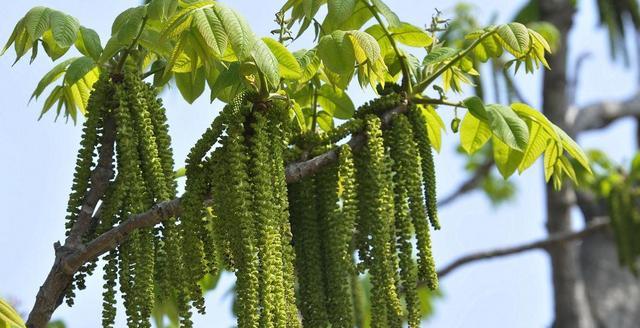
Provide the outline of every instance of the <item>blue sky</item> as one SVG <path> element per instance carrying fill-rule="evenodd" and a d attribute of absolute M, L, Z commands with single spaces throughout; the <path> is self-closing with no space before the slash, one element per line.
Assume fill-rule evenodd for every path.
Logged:
<path fill-rule="evenodd" d="M 1 177 L 0 198 L 2 237 L 0 241 L 0 295 L 19 302 L 19 310 L 27 312 L 53 261 L 53 242 L 64 238 L 63 221 L 81 127 L 54 121 L 51 115 L 37 121 L 41 102 L 26 103 L 39 78 L 53 65 L 44 55 L 31 65 L 24 60 L 12 67 L 14 56 L 10 53 L 0 58 L 0 90 L 4 91 L 0 101 L 0 171 Z M 471 265 L 449 275 L 441 283 L 445 296 L 437 302 L 435 316 L 423 324 L 429 327 L 546 327 L 553 320 L 549 264 L 544 252 L 531 253 Z M 483 195 L 474 193 L 441 210 L 442 231 L 434 233 L 434 250 L 438 264 L 442 265 L 468 252 L 528 241 L 545 236 L 542 170 L 539 164 L 515 179 L 520 191 L 511 204 L 495 209 L 490 206 Z M 623 99 L 631 95 L 637 88 L 635 63 L 629 68 L 610 62 L 604 31 L 597 29 L 594 0 L 581 0 L 575 28 L 571 35 L 571 60 L 585 52 L 592 53 L 591 59 L 583 65 L 577 97 L 578 105 L 602 99 Z M 139 2 L 135 1 L 23 0 L 3 4 L 4 18 L 0 23 L 0 41 L 4 42 L 19 18 L 32 6 L 43 5 L 62 10 L 75 16 L 85 25 L 94 28 L 106 42 L 112 20 L 119 12 Z M 173 87 L 162 94 L 168 111 L 177 163 L 181 166 L 190 146 L 205 129 L 221 107 L 219 103 L 210 104 L 205 97 L 188 106 Z M 88 281 L 88 289 L 79 293 L 74 308 L 61 307 L 54 316 L 67 322 L 70 328 L 99 326 L 101 302 L 101 272 Z M 629 160 L 635 146 L 632 137 L 634 123 L 622 120 L 604 131 L 586 135 L 579 140 L 585 148 L 600 147 L 617 160 Z M 464 179 L 463 162 L 455 152 L 459 136 L 449 133 L 445 137 L 442 153 L 437 156 L 439 194 L 446 195 Z M 230 311 L 231 300 L 228 293 L 233 277 L 227 274 L 216 291 L 208 295 L 208 315 L 196 317 L 197 326 L 230 327 L 235 323 Z M 265 1 L 237 0 L 227 2 L 246 17 L 257 34 L 266 36 L 274 27 L 273 16 L 283 1 Z M 389 0 L 388 4 L 404 20 L 420 26 L 428 22 L 435 8 L 448 12 L 457 1 Z M 480 22 L 486 22 L 493 13 L 498 12 L 500 22 L 506 22 L 524 1 L 483 1 L 477 12 Z M 519 74 L 518 84 L 535 107 L 540 105 L 540 73 L 530 77 Z M 373 94 L 352 87 L 353 102 L 360 104 L 371 98 Z M 292 45 L 293 50 L 311 46 L 303 40 Z M 442 108 L 443 117 L 451 119 L 451 111 Z M 575 212 L 576 228 L 582 218 Z M 119 326 L 125 326 L 120 315 Z"/>

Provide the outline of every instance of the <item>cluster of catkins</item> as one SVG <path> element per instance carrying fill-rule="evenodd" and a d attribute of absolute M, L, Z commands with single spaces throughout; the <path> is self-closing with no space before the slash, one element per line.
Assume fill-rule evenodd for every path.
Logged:
<path fill-rule="evenodd" d="M 369 298 L 372 327 L 402 327 L 403 322 L 408 322 L 409 327 L 418 327 L 420 322 L 420 306 L 417 291 L 418 285 L 422 283 L 435 290 L 438 284 L 431 248 L 429 225 L 439 228 L 436 210 L 434 164 L 424 118 L 418 108 L 410 107 L 407 113 L 393 116 L 389 127 L 383 132 L 379 115 L 402 105 L 398 95 L 391 95 L 373 101 L 359 109 L 352 126 L 361 127 L 366 137 L 364 147 L 353 153 L 347 144 L 338 147 L 339 161 L 317 174 L 290 185 L 289 190 L 291 224 L 296 255 L 296 267 L 299 289 L 298 303 L 304 327 L 346 327 L 363 326 L 359 311 L 360 292 L 354 280 L 359 274 L 368 273 L 372 286 Z M 418 261 L 414 261 L 414 239 Z"/>
<path fill-rule="evenodd" d="M 72 230 L 82 210 L 81 206 L 89 196 L 88 190 L 98 188 L 96 179 L 92 179 L 92 175 L 104 170 L 111 172 L 106 190 L 100 196 L 100 207 L 93 219 L 89 231 L 83 238 L 89 241 L 135 214 L 144 212 L 157 203 L 175 198 L 177 188 L 173 171 L 174 162 L 165 111 L 155 89 L 141 80 L 137 74 L 128 72 L 121 75 L 102 74 L 90 96 L 87 108 L 87 114 L 68 208 L 67 227 L 68 233 Z M 123 298 L 129 327 L 150 327 L 149 318 L 159 295 L 188 301 L 191 296 L 180 279 L 184 254 L 182 247 L 185 231 L 175 220 L 168 220 L 156 227 L 139 229 L 130 235 L 128 241 L 105 255 L 104 276 L 103 327 L 113 327 L 115 318 L 116 290 L 118 286 Z M 85 288 L 85 277 L 93 272 L 96 266 L 95 260 L 81 269 L 67 291 L 67 303 L 73 304 L 74 288 Z"/>
<path fill-rule="evenodd" d="M 304 143 L 297 143 L 292 129 L 288 103 L 280 100 L 255 101 L 242 92 L 228 104 L 192 148 L 186 161 L 186 182 L 181 204 L 182 214 L 155 227 L 137 230 L 128 241 L 106 255 L 103 327 L 112 327 L 115 319 L 116 290 L 118 286 L 123 297 L 128 327 L 150 327 L 149 319 L 155 303 L 169 300 L 177 305 L 180 327 L 192 327 L 191 308 L 204 312 L 203 292 L 199 282 L 206 274 L 216 274 L 222 269 L 234 272 L 237 278 L 235 307 L 239 328 L 298 327 L 345 327 L 363 326 L 361 275 L 368 274 L 371 284 L 370 298 L 370 327 L 402 327 L 404 321 L 411 327 L 418 327 L 420 321 L 419 284 L 437 289 L 437 277 L 431 250 L 430 227 L 439 228 L 436 210 L 434 163 L 425 120 L 419 108 L 407 105 L 398 94 L 387 95 L 361 107 L 353 120 L 326 136 Z M 74 225 L 87 190 L 91 187 L 91 172 L 107 145 L 102 144 L 109 124 L 115 127 L 115 163 L 110 163 L 115 172 L 101 201 L 101 208 L 87 240 L 95 237 L 126 219 L 176 195 L 172 155 L 164 111 L 154 89 L 134 74 L 125 74 L 121 80 L 102 76 L 92 93 L 69 208 L 69 228 Z M 302 179 L 288 184 L 285 172 L 285 159 L 301 153 L 312 154 L 330 150 L 337 154 L 337 161 Z M 338 141 L 351 133 L 363 133 L 364 146 L 354 149 Z M 73 283 L 82 288 L 86 277 L 96 266 L 95 262 L 83 267 Z M 395 114 L 383 131 L 382 114 L 400 106 L 408 109 Z M 73 285 L 68 296 L 72 301 Z"/>
<path fill-rule="evenodd" d="M 640 240 L 638 237 L 640 233 L 640 184 L 639 177 L 637 172 L 631 172 L 630 176 L 614 186 L 609 193 L 607 199 L 612 226 L 616 239 L 619 258 L 621 264 L 627 266 L 634 274 L 638 275 L 638 257 L 640 257 Z"/>

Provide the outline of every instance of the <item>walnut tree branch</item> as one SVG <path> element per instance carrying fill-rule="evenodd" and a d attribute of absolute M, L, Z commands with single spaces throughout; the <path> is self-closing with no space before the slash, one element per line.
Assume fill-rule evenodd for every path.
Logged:
<path fill-rule="evenodd" d="M 567 120 L 573 127 L 575 133 L 603 128 L 607 126 L 618 119 L 626 117 L 640 117 L 640 91 L 629 99 L 621 101 L 605 101 L 591 104 L 581 108 L 571 107 L 567 113 Z"/>
<path fill-rule="evenodd" d="M 65 291 L 72 281 L 75 273 L 86 263 L 115 248 L 127 240 L 128 236 L 135 230 L 147 227 L 151 227 L 169 218 L 179 216 L 181 212 L 181 202 L 180 197 L 172 200 L 158 204 L 146 212 L 134 215 L 117 226 L 109 230 L 86 244 L 82 244 L 81 237 L 78 243 L 61 245 L 57 242 L 54 246 L 56 256 L 49 274 L 41 287 L 36 297 L 36 301 L 27 321 L 27 328 L 45 328 L 56 308 L 61 304 Z M 338 159 L 337 150 L 332 150 L 308 160 L 288 164 L 285 169 L 287 183 L 295 182 L 303 178 L 314 174 L 324 167 Z M 382 114 L 381 119 L 383 127 L 388 126 L 393 116 L 399 113 L 406 112 L 408 104 L 404 103 Z M 362 147 L 366 139 L 364 133 L 360 132 L 353 135 L 348 144 L 355 150 Z M 83 222 L 83 229 L 75 228 L 79 231 L 89 227 L 90 220 L 100 196 L 87 207 L 87 213 L 91 212 Z"/>
<path fill-rule="evenodd" d="M 550 236 L 544 239 L 531 242 L 519 245 L 479 252 L 466 255 L 455 260 L 438 271 L 438 276 L 441 278 L 449 274 L 453 271 L 465 265 L 478 261 L 518 254 L 527 251 L 539 249 L 546 249 L 555 245 L 581 239 L 606 228 L 609 224 L 609 219 L 606 217 L 600 217 L 588 223 L 584 229 Z"/>

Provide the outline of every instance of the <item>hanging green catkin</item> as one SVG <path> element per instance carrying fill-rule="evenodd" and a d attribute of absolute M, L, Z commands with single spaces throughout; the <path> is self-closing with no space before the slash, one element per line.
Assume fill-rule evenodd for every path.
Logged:
<path fill-rule="evenodd" d="M 437 206 L 436 183 L 435 168 L 432 149 L 429 139 L 427 127 L 427 123 L 419 107 L 412 105 L 409 109 L 408 115 L 414 132 L 414 140 L 416 141 L 420 154 L 422 170 L 422 175 L 427 213 L 432 226 L 436 230 L 440 229 L 440 225 L 437 213 Z"/>
<path fill-rule="evenodd" d="M 105 257 L 104 273 L 103 275 L 104 283 L 102 321 L 103 328 L 109 328 L 114 326 L 116 314 L 116 283 L 118 267 L 117 259 L 118 255 L 117 250 L 111 250 Z"/>
<path fill-rule="evenodd" d="M 255 224 L 252 213 L 251 195 L 248 173 L 248 154 L 245 142 L 244 118 L 245 114 L 242 110 L 243 98 L 236 98 L 231 106 L 230 121 L 227 131 L 228 137 L 224 140 L 223 147 L 226 147 L 227 182 L 225 183 L 228 209 L 229 217 L 223 219 L 234 223 L 234 228 L 230 230 L 231 246 L 236 267 L 236 294 L 238 307 L 238 328 L 254 328 L 259 326 L 259 261 L 257 253 L 257 239 L 255 233 Z"/>
<path fill-rule="evenodd" d="M 273 172 L 273 194 L 278 220 L 280 235 L 282 255 L 282 276 L 284 290 L 287 321 L 286 327 L 291 328 L 301 328 L 301 323 L 299 318 L 295 295 L 295 290 L 296 278 L 294 265 L 295 261 L 295 251 L 292 245 L 292 234 L 290 222 L 286 178 L 283 153 L 288 144 L 289 126 L 289 108 L 283 104 L 279 103 L 275 103 L 269 110 L 269 131 L 271 138 L 271 142 L 269 143 L 271 156 L 271 172 Z"/>
<path fill-rule="evenodd" d="M 358 177 L 359 214 L 362 220 L 366 221 L 369 226 L 371 237 L 370 262 L 368 266 L 372 284 L 371 298 L 372 327 L 387 327 L 390 322 L 393 327 L 397 325 L 402 312 L 396 286 L 394 260 L 395 252 L 391 254 L 392 247 L 391 238 L 393 218 L 393 202 L 389 195 L 392 195 L 390 176 L 385 163 L 386 159 L 379 117 L 368 115 L 366 119 L 366 130 L 367 142 L 361 158 L 357 163 Z"/>
<path fill-rule="evenodd" d="M 264 115 L 259 111 L 254 109 L 253 120 L 250 126 L 250 159 L 249 173 L 253 197 L 252 207 L 254 216 L 253 221 L 259 228 L 257 232 L 261 274 L 260 280 L 261 315 L 260 327 L 268 328 L 286 326 L 286 317 L 284 287 L 282 267 L 282 247 L 280 237 L 279 218 L 273 196 L 269 148 L 270 138 L 267 129 L 267 121 Z"/>
<path fill-rule="evenodd" d="M 417 268 L 413 258 L 412 232 L 414 228 L 410 216 L 409 193 L 408 188 L 415 176 L 412 176 L 412 167 L 416 166 L 416 162 L 411 162 L 410 150 L 412 139 L 412 132 L 405 116 L 399 115 L 393 119 L 390 134 L 388 140 L 394 173 L 394 197 L 396 244 L 399 253 L 400 275 L 406 304 L 408 327 L 418 327 L 420 322 L 419 307 L 419 300 L 417 294 Z M 417 180 L 419 187 L 421 182 Z M 429 225 L 425 219 L 425 224 Z"/>
<path fill-rule="evenodd" d="M 122 216 L 125 220 L 128 215 L 144 211 L 149 205 L 151 196 L 148 192 L 149 188 L 143 178 L 142 165 L 143 160 L 140 155 L 140 151 L 144 142 L 136 130 L 136 111 L 140 110 L 140 104 L 133 100 L 139 97 L 139 90 L 133 85 L 126 82 L 136 78 L 129 76 L 134 73 L 126 73 L 124 83 L 117 83 L 115 95 L 120 104 L 115 113 L 117 130 L 116 137 L 116 146 L 118 171 L 121 176 L 127 193 L 126 200 L 122 208 Z M 119 251 L 121 262 L 126 261 L 127 265 L 121 265 L 120 281 L 122 286 L 124 280 L 130 280 L 126 292 L 123 290 L 129 325 L 135 327 L 150 327 L 149 318 L 155 297 L 153 288 L 154 280 L 154 249 L 153 232 L 151 228 L 146 228 L 133 233 L 130 241 L 122 245 Z"/>
<path fill-rule="evenodd" d="M 295 252 L 295 265 L 298 276 L 299 290 L 298 300 L 304 328 L 328 327 L 328 317 L 326 307 L 326 300 L 323 275 L 324 265 L 322 255 L 322 241 L 317 212 L 313 177 L 307 177 L 298 182 L 289 185 L 289 198 L 291 222 Z"/>
<path fill-rule="evenodd" d="M 98 144 L 99 137 L 98 132 L 102 125 L 104 112 L 101 107 L 105 103 L 109 85 L 107 74 L 102 74 L 99 79 L 95 84 L 87 105 L 87 116 L 83 127 L 80 145 L 77 157 L 75 171 L 67 208 L 66 229 L 68 235 L 72 226 L 74 225 L 80 212 L 80 207 L 85 198 L 86 192 L 89 187 L 91 171 L 94 160 L 94 151 Z"/>
<path fill-rule="evenodd" d="M 414 139 L 414 135 L 411 123 L 404 115 L 398 115 L 393 122 L 392 133 L 396 142 L 397 146 L 392 148 L 392 156 L 394 160 L 395 171 L 398 172 L 397 179 L 401 179 L 401 183 L 396 183 L 396 187 L 401 186 L 406 194 L 407 199 L 410 211 L 410 219 L 413 226 L 410 230 L 415 230 L 418 253 L 418 279 L 425 282 L 430 289 L 435 290 L 438 286 L 437 274 L 433 257 L 431 246 L 431 239 L 429 229 L 429 224 L 426 212 L 422 189 L 422 173 L 418 146 Z"/>
<path fill-rule="evenodd" d="M 326 199 L 326 205 L 324 222 L 325 226 L 325 239 L 326 269 L 325 274 L 328 317 L 332 327 L 338 327 L 350 328 L 354 326 L 353 307 L 354 307 L 350 282 L 351 276 L 354 272 L 352 253 L 352 240 L 355 223 L 356 208 L 355 199 L 354 167 L 351 150 L 347 144 L 339 148 L 339 163 L 335 168 L 331 167 L 325 169 L 326 173 L 318 175 L 318 178 L 326 179 L 327 186 L 324 197 L 319 197 Z"/>

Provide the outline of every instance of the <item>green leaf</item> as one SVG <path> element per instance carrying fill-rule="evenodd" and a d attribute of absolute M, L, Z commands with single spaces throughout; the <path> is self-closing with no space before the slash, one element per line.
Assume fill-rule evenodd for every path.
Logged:
<path fill-rule="evenodd" d="M 93 59 L 89 57 L 84 56 L 74 60 L 67 68 L 64 80 L 66 84 L 70 85 L 74 84 L 81 79 L 88 73 L 96 67 L 96 63 Z"/>
<path fill-rule="evenodd" d="M 498 138 L 494 135 L 492 139 L 493 146 L 493 150 L 495 162 L 498 169 L 502 176 L 506 179 L 514 173 L 518 167 L 521 162 L 523 157 L 523 153 L 519 151 L 513 149 L 508 145 L 504 143 Z"/>
<path fill-rule="evenodd" d="M 327 0 L 328 14 L 327 18 L 333 19 L 338 24 L 339 24 L 347 20 L 352 14 L 356 5 L 357 0 Z"/>
<path fill-rule="evenodd" d="M 307 130 L 307 126 L 305 122 L 305 117 L 301 107 L 300 106 L 297 102 L 293 101 L 292 103 L 291 109 L 293 112 L 300 131 L 304 132 Z"/>
<path fill-rule="evenodd" d="M 390 30 L 394 39 L 403 44 L 413 47 L 426 47 L 432 44 L 433 40 L 425 31 L 413 25 L 408 23 L 402 22 L 400 26 L 396 27 L 391 27 Z"/>
<path fill-rule="evenodd" d="M 239 93 L 244 87 L 240 70 L 240 63 L 236 62 L 230 64 L 228 68 L 221 70 L 220 74 L 216 76 L 208 76 L 207 81 L 211 90 L 211 101 L 213 102 L 217 98 L 224 102 L 229 103 L 235 95 Z"/>
<path fill-rule="evenodd" d="M 193 16 L 193 23 L 202 37 L 205 41 L 207 45 L 217 57 L 221 57 L 227 49 L 228 37 L 221 22 L 216 13 L 212 8 L 206 8 L 194 11 Z"/>
<path fill-rule="evenodd" d="M 43 105 L 43 110 L 42 108 L 41 113 L 38 119 L 40 120 L 50 109 L 55 104 L 60 101 L 63 96 L 64 92 L 64 88 L 61 86 L 55 86 L 45 101 Z"/>
<path fill-rule="evenodd" d="M 356 1 L 356 4 L 348 18 L 344 22 L 339 22 L 329 16 L 324 20 L 322 26 L 322 30 L 326 33 L 330 33 L 336 30 L 357 30 L 361 29 L 363 25 L 369 21 L 373 16 L 367 5 L 366 1 Z"/>
<path fill-rule="evenodd" d="M 191 104 L 203 93 L 205 85 L 205 74 L 204 69 L 200 68 L 190 73 L 176 73 L 175 76 L 176 84 L 181 94 L 186 101 Z"/>
<path fill-rule="evenodd" d="M 178 5 L 178 1 L 172 0 L 151 0 L 148 5 L 147 13 L 150 20 L 163 21 L 172 15 L 175 11 Z"/>
<path fill-rule="evenodd" d="M 385 18 L 390 27 L 397 27 L 401 26 L 401 22 L 398 16 L 381 0 L 371 0 L 371 2 L 378 12 L 382 14 Z"/>
<path fill-rule="evenodd" d="M 527 145 L 529 137 L 529 132 L 526 124 L 510 107 L 494 104 L 485 106 L 490 127 L 494 135 L 510 147 L 517 150 L 521 151 L 525 149 Z"/>
<path fill-rule="evenodd" d="M 508 23 L 500 26 L 497 31 L 498 40 L 500 40 L 505 49 L 517 57 L 524 55 L 530 47 L 530 37 L 528 29 L 523 25 L 519 23 Z"/>
<path fill-rule="evenodd" d="M 468 154 L 472 154 L 482 148 L 491 137 L 492 133 L 488 125 L 471 114 L 469 114 L 464 116 L 461 125 L 460 130 L 461 146 Z"/>
<path fill-rule="evenodd" d="M 488 115 L 486 110 L 484 104 L 480 98 L 476 96 L 473 96 L 468 98 L 463 101 L 464 106 L 468 109 L 471 114 L 477 118 L 488 122 Z"/>
<path fill-rule="evenodd" d="M 299 82 L 302 83 L 306 82 L 313 78 L 317 73 L 321 62 L 319 58 L 315 49 L 307 50 L 302 49 L 293 53 L 293 54 L 301 67 L 303 71 L 302 77 Z"/>
<path fill-rule="evenodd" d="M 521 173 L 531 166 L 542 154 L 544 152 L 551 137 L 546 130 L 538 123 L 530 120 L 529 125 L 529 136 L 530 134 L 529 142 L 526 148 L 523 153 L 523 157 L 522 161 L 518 167 L 518 171 Z"/>
<path fill-rule="evenodd" d="M 147 6 L 137 6 L 139 7 L 130 8 L 126 10 L 117 17 L 112 26 L 112 36 L 115 36 L 120 43 L 130 43 L 138 34 L 142 26 L 143 20 L 146 14 Z"/>
<path fill-rule="evenodd" d="M 31 40 L 35 40 L 41 37 L 44 32 L 49 29 L 50 25 L 50 17 L 53 10 L 48 8 L 39 6 L 40 7 L 35 7 L 28 11 L 24 18 L 24 24 L 27 32 Z"/>
<path fill-rule="evenodd" d="M 114 36 L 109 39 L 106 44 L 98 61 L 98 62 L 102 64 L 105 63 L 115 56 L 121 49 L 125 47 L 125 44 L 121 42 Z"/>
<path fill-rule="evenodd" d="M 2 56 L 17 39 L 19 35 L 23 32 L 25 23 L 24 24 L 25 18 L 21 18 L 16 24 L 9 38 L 5 44 L 1 52 L 0 53 Z"/>
<path fill-rule="evenodd" d="M 42 93 L 50 84 L 54 82 L 62 76 L 71 62 L 75 61 L 79 57 L 75 57 L 66 60 L 58 64 L 48 72 L 42 78 L 37 85 L 30 99 L 36 98 L 37 99 Z"/>
<path fill-rule="evenodd" d="M 317 114 L 317 123 L 320 128 L 324 131 L 327 132 L 333 129 L 334 124 L 333 117 L 328 113 L 324 111 L 319 111 Z"/>
<path fill-rule="evenodd" d="M 254 44 L 252 55 L 259 70 L 265 77 L 270 87 L 277 87 L 280 81 L 279 66 L 278 61 L 275 56 L 267 45 L 262 39 L 258 39 Z"/>
<path fill-rule="evenodd" d="M 216 2 L 213 8 L 223 27 L 229 39 L 232 48 L 239 60 L 243 61 L 250 57 L 257 38 L 247 23 L 245 19 L 236 12 Z"/>
<path fill-rule="evenodd" d="M 589 172 L 591 171 L 588 158 L 579 145 L 568 135 L 561 129 L 554 125 L 554 128 L 560 137 L 562 141 L 562 148 L 568 152 L 573 158 L 577 160 L 580 165 Z"/>
<path fill-rule="evenodd" d="M 79 24 L 77 20 L 73 17 L 57 11 L 52 11 L 50 15 L 50 20 L 52 36 L 56 43 L 60 48 L 68 48 L 75 43 L 79 29 Z"/>
<path fill-rule="evenodd" d="M 76 48 L 84 55 L 92 58 L 97 61 L 100 57 L 103 50 L 98 34 L 92 29 L 80 26 L 79 30 L 79 34 L 77 39 L 75 43 Z"/>
<path fill-rule="evenodd" d="M 326 35 L 321 38 L 318 47 L 318 56 L 329 70 L 339 74 L 352 72 L 354 67 L 355 55 L 353 47 L 347 37 L 347 33 L 343 31 L 335 31 L 329 35 Z"/>
<path fill-rule="evenodd" d="M 432 147 L 439 153 L 441 149 L 442 139 L 442 131 L 446 131 L 445 125 L 442 119 L 432 106 L 419 106 L 422 108 L 421 112 L 426 122 L 428 134 L 429 141 Z"/>
<path fill-rule="evenodd" d="M 431 65 L 438 64 L 451 58 L 458 54 L 458 50 L 452 48 L 444 47 L 440 47 L 432 50 L 425 58 L 423 62 L 425 66 Z"/>
<path fill-rule="evenodd" d="M 171 44 L 161 39 L 161 34 L 157 31 L 145 29 L 142 33 L 138 41 L 138 44 L 150 51 L 155 53 L 164 58 L 169 58 L 173 52 L 173 48 Z"/>
<path fill-rule="evenodd" d="M 339 119 L 350 119 L 353 115 L 355 111 L 355 107 L 351 99 L 344 91 L 335 88 L 325 83 L 318 91 L 318 95 L 317 99 L 318 103 L 323 109 L 325 111 L 332 116 Z"/>
<path fill-rule="evenodd" d="M 56 60 L 65 54 L 69 49 L 69 47 L 60 47 L 57 42 L 54 38 L 51 30 L 47 30 L 42 37 L 43 43 L 43 47 L 48 56 L 53 60 Z"/>
<path fill-rule="evenodd" d="M 353 30 L 355 31 L 348 31 L 347 34 L 352 44 L 353 50 L 355 57 L 356 61 L 360 64 L 367 62 L 373 63 L 381 59 L 381 50 L 379 45 L 375 38 L 371 35 L 365 32 L 359 31 Z"/>
<path fill-rule="evenodd" d="M 549 142 L 545 150 L 544 156 L 544 160 L 545 180 L 549 181 L 551 177 L 554 173 L 555 166 L 558 159 L 561 154 L 561 149 L 558 144 L 559 143 L 553 142 Z"/>
<path fill-rule="evenodd" d="M 277 41 L 268 37 L 264 37 L 263 40 L 278 61 L 279 67 L 280 77 L 287 79 L 300 79 L 302 76 L 302 69 L 300 65 L 292 53 L 283 45 Z"/>

